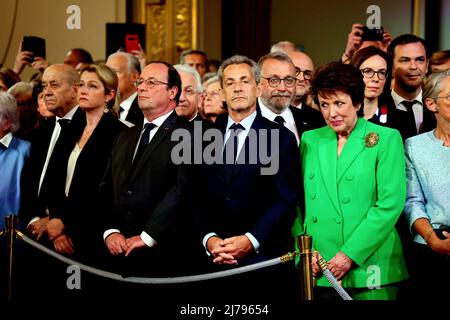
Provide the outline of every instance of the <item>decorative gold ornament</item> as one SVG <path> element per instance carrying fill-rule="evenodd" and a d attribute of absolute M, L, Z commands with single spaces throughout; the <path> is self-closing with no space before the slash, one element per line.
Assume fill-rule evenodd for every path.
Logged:
<path fill-rule="evenodd" d="M 378 133 L 374 132 L 370 132 L 365 138 L 365 146 L 369 148 L 374 146 L 378 143 L 379 139 L 379 137 Z"/>

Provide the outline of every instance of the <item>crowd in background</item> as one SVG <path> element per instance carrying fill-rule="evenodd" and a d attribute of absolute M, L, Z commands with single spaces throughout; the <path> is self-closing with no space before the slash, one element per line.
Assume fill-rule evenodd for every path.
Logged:
<path fill-rule="evenodd" d="M 104 63 L 95 63 L 87 50 L 79 48 L 69 50 L 62 63 L 52 64 L 31 52 L 19 50 L 13 67 L 0 69 L 0 228 L 4 228 L 4 215 L 19 214 L 21 227 L 31 238 L 77 261 L 127 276 L 171 276 L 220 271 L 270 259 L 295 249 L 295 236 L 306 232 L 313 236 L 313 272 L 317 280 L 315 297 L 326 300 L 339 299 L 319 268 L 318 260 L 325 259 L 331 272 L 355 299 L 408 299 L 423 296 L 441 298 L 450 282 L 450 50 L 429 53 L 424 39 L 410 34 L 393 37 L 386 31 L 380 41 L 365 41 L 362 24 L 353 24 L 342 58 L 316 68 L 312 58 L 289 41 L 278 42 L 257 62 L 239 54 L 221 61 L 209 60 L 205 52 L 194 49 L 183 51 L 176 66 L 162 61 L 146 61 L 143 49 L 130 54 L 120 51 L 110 55 Z M 239 301 L 282 299 L 287 302 L 299 299 L 298 274 L 290 265 L 197 286 L 199 299 L 215 301 L 230 296 Z M 46 289 L 55 296 L 67 291 L 62 266 L 28 248 L 22 248 L 18 260 L 23 281 Z M 174 164 L 173 153 L 179 146 L 173 135 L 179 129 L 192 135 L 200 128 L 213 141 L 215 131 L 223 141 L 219 150 L 212 150 L 203 140 L 200 155 L 210 151 L 217 161 L 212 163 L 190 161 Z M 152 299 L 173 298 L 174 290 L 121 286 L 123 291 Z M 87 286 L 95 294 L 120 295 L 115 285 L 93 278 Z M 273 174 L 261 174 L 271 164 L 259 157 L 263 151 L 279 161 Z M 192 160 L 199 153 L 192 140 L 181 155 Z M 26 66 L 36 71 L 29 82 L 19 77 Z M 176 290 L 181 299 L 193 293 L 188 285 Z M 270 293 L 258 289 L 263 278 Z M 373 283 L 373 267 L 380 275 Z"/>

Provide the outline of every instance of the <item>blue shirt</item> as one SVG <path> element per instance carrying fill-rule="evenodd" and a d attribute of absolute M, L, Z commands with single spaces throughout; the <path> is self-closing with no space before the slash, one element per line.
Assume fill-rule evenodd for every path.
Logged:
<path fill-rule="evenodd" d="M 7 147 L 6 151 L 0 148 L 0 169 L 1 173 L 0 186 L 0 229 L 5 228 L 4 217 L 13 214 L 17 215 L 19 210 L 20 202 L 20 177 L 24 163 L 29 154 L 30 146 L 30 142 L 16 138 L 10 132 L 0 140 L 0 142 Z"/>
<path fill-rule="evenodd" d="M 407 197 L 404 211 L 406 215 L 409 225 L 414 235 L 414 242 L 425 244 L 424 239 L 413 230 L 413 223 L 420 218 L 427 218 L 434 229 L 443 225 L 450 226 L 450 147 L 445 147 L 442 141 L 436 138 L 433 130 L 407 139 L 405 143 L 407 186 Z"/>

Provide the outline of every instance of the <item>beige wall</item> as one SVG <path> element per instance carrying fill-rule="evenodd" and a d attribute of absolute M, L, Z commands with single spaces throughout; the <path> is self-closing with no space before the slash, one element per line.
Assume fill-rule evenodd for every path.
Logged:
<path fill-rule="evenodd" d="M 199 20 L 198 27 L 199 31 L 198 42 L 198 49 L 204 50 L 210 59 L 221 59 L 221 0 L 199 0 Z"/>
<path fill-rule="evenodd" d="M 100 60 L 105 58 L 106 44 L 106 22 L 125 22 L 125 0 L 119 0 L 20 0 L 18 8 L 15 26 L 10 47 L 6 54 L 5 66 L 12 67 L 20 41 L 24 35 L 35 35 L 46 39 L 46 46 L 47 58 L 50 63 L 57 63 L 62 62 L 68 49 L 75 47 L 83 47 L 92 54 L 94 60 Z M 0 59 L 4 57 L 12 24 L 15 0 L 0 0 L 0 18 L 2 29 L 0 36 Z M 81 8 L 81 30 L 67 30 L 66 21 L 69 16 L 66 12 L 68 6 L 74 4 Z M 34 71 L 28 67 L 20 76 L 27 80 Z"/>
<path fill-rule="evenodd" d="M 369 5 L 376 4 L 381 8 L 381 24 L 394 36 L 411 32 L 411 0 L 396 1 L 388 0 L 377 1 L 371 0 L 342 0 L 338 1 L 320 0 L 309 1 L 305 0 L 277 0 L 272 2 L 272 30 L 271 37 L 272 43 L 283 40 L 290 40 L 299 45 L 304 46 L 306 52 L 311 55 L 317 66 L 330 61 L 339 59 L 346 46 L 347 36 L 351 29 L 351 25 L 357 22 L 365 24 L 367 17 L 366 10 Z"/>

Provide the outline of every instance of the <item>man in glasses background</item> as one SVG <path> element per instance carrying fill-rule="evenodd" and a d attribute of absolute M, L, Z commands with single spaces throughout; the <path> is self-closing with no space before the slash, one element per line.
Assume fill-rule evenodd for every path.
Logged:
<path fill-rule="evenodd" d="M 300 111 L 292 106 L 291 108 L 291 103 L 296 93 L 296 69 L 291 59 L 285 53 L 279 52 L 272 52 L 261 57 L 258 63 L 261 70 L 261 80 L 259 84 L 260 92 L 260 96 L 258 99 L 258 111 L 260 111 L 262 116 L 283 126 L 290 130 L 295 135 L 298 145 L 302 134 L 306 129 L 306 126 L 301 117 Z"/>
<path fill-rule="evenodd" d="M 297 75 L 296 92 L 291 103 L 292 106 L 300 110 L 301 118 L 308 130 L 318 128 L 324 126 L 325 122 L 321 113 L 317 110 L 313 108 L 313 102 L 310 94 L 311 82 L 314 71 L 314 65 L 312 59 L 305 53 L 297 50 L 289 53 L 288 56 L 290 57 L 296 68 Z"/>

